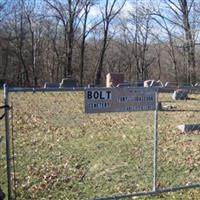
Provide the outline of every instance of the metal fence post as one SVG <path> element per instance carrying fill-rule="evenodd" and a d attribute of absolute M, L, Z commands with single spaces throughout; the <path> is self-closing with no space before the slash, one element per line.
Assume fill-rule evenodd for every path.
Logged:
<path fill-rule="evenodd" d="M 9 103 L 8 88 L 6 84 L 4 84 L 4 97 L 5 113 L 5 123 L 6 139 L 6 153 L 7 169 L 7 180 L 8 186 L 7 184 L 8 190 L 8 200 L 12 200 L 11 177 L 11 166 L 10 159 L 11 161 L 10 150 L 10 135 L 9 118 L 9 106 L 8 108 Z"/>
<path fill-rule="evenodd" d="M 158 143 L 158 91 L 155 91 L 155 100 L 156 108 L 154 112 L 154 137 L 153 158 L 153 191 L 156 191 L 157 189 L 157 159 L 158 147 L 157 149 Z"/>

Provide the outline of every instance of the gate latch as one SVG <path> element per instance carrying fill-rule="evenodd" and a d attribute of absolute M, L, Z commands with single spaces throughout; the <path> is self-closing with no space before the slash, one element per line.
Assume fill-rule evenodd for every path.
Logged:
<path fill-rule="evenodd" d="M 10 106 L 8 105 L 3 105 L 5 106 L 0 106 L 0 109 L 4 109 L 5 108 L 10 109 Z M 4 112 L 3 114 L 0 118 L 1 121 L 3 118 L 4 118 L 5 114 Z"/>

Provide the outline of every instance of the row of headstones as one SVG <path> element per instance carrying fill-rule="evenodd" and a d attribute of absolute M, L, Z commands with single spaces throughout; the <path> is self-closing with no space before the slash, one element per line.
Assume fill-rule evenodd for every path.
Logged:
<path fill-rule="evenodd" d="M 124 82 L 124 74 L 120 73 L 108 73 L 106 76 L 106 87 L 117 87 L 119 84 Z M 183 100 L 188 99 L 188 91 L 184 89 L 178 89 L 176 90 L 175 90 L 172 96 L 172 99 L 175 100 Z M 146 87 L 166 87 L 173 86 L 175 85 L 170 85 L 168 81 L 164 86 L 163 84 L 159 79 L 158 81 L 152 80 L 145 80 L 143 86 Z"/>
<path fill-rule="evenodd" d="M 62 79 L 61 83 L 45 83 L 44 88 L 57 88 L 72 87 L 76 87 L 77 85 L 77 84 L 76 80 L 75 80 L 70 77 L 66 77 L 68 78 Z M 123 82 L 124 80 L 124 75 L 122 74 L 118 74 L 108 73 L 106 77 L 106 85 L 107 87 L 111 87 Z M 177 100 L 183 100 L 188 98 L 188 91 L 183 89 L 178 89 L 176 90 L 175 90 L 172 96 L 172 99 Z M 144 87 L 158 86 L 162 86 L 162 82 L 160 81 L 146 80 L 148 81 L 144 81 Z"/>
<path fill-rule="evenodd" d="M 122 73 L 108 73 L 106 76 L 106 87 L 114 87 L 130 85 L 132 85 L 127 82 L 127 81 L 124 80 L 124 74 Z M 176 83 L 168 82 L 167 81 L 164 85 L 160 80 L 147 80 L 143 81 L 137 81 L 137 84 L 132 84 L 136 86 L 151 87 L 177 87 L 177 85 Z"/>

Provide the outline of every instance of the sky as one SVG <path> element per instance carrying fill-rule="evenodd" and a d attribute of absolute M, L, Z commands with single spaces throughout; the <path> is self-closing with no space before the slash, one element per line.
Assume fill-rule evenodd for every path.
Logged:
<path fill-rule="evenodd" d="M 156 7 L 160 7 L 162 1 L 160 0 L 127 0 L 125 4 L 118 17 L 123 18 L 121 19 L 125 20 L 130 18 L 130 13 L 134 13 L 136 12 L 136 8 L 137 6 L 139 7 L 143 6 L 144 7 L 148 7 L 154 5 L 156 10 Z M 96 5 L 92 6 L 92 7 L 89 14 L 89 20 L 91 20 L 91 21 L 96 18 L 96 20 L 100 19 L 101 15 L 101 9 L 102 11 L 104 6 L 105 8 L 105 0 L 97 0 L 99 3 L 99 5 Z M 43 12 L 44 5 L 44 1 L 42 0 L 35 0 L 36 1 L 38 8 L 41 8 L 41 12 Z M 157 34 L 162 32 L 160 31 L 163 31 L 158 25 L 157 28 L 153 31 Z M 124 0 L 117 0 L 117 2 L 116 9 L 122 4 Z M 27 0 L 27 3 L 33 1 L 35 1 L 33 0 Z M 14 2 L 17 0 L 6 0 L 8 2 L 8 1 L 12 1 Z M 109 0 L 110 3 L 114 2 L 112 1 L 114 0 Z M 4 0 L 0 0 L 0 3 L 4 1 L 6 1 Z M 65 0 L 59 0 L 58 1 L 62 2 Z M 129 26 L 129 24 L 127 24 L 128 26 Z M 132 29 L 133 31 L 135 30 L 133 29 Z M 47 12 L 46 15 L 48 12 L 47 10 Z M 92 26 L 92 21 L 91 24 Z M 130 27 L 131 25 L 130 23 Z M 133 26 L 132 28 L 134 28 Z M 52 1 L 53 3 L 53 0 Z"/>

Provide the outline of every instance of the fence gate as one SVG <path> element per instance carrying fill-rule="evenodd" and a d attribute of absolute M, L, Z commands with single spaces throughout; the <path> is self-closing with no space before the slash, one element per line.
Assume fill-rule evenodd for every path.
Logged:
<path fill-rule="evenodd" d="M 155 93 L 155 105 L 163 104 L 161 110 L 159 105 L 152 110 L 145 107 L 134 107 L 130 105 L 125 108 L 132 112 L 122 112 L 98 113 L 86 114 L 84 105 L 87 97 L 83 89 L 70 90 L 66 89 L 49 89 L 5 88 L 5 104 L 12 108 L 6 110 L 6 138 L 4 142 L 7 149 L 7 165 L 8 199 L 53 199 L 72 199 L 117 199 L 173 191 L 180 189 L 200 186 L 199 155 L 199 135 L 197 130 L 194 134 L 183 134 L 176 127 L 179 123 L 198 123 L 198 107 L 200 98 L 200 94 L 192 94 L 191 99 L 186 101 L 172 101 L 170 92 Z M 88 101 L 90 108 L 101 108 L 107 105 L 98 100 L 97 94 L 90 93 L 95 99 L 94 103 Z M 106 99 L 105 92 L 101 92 L 101 99 Z M 127 101 L 122 98 L 117 101 Z M 139 109 L 144 111 L 133 111 Z M 105 89 L 97 89 L 101 91 Z"/>

